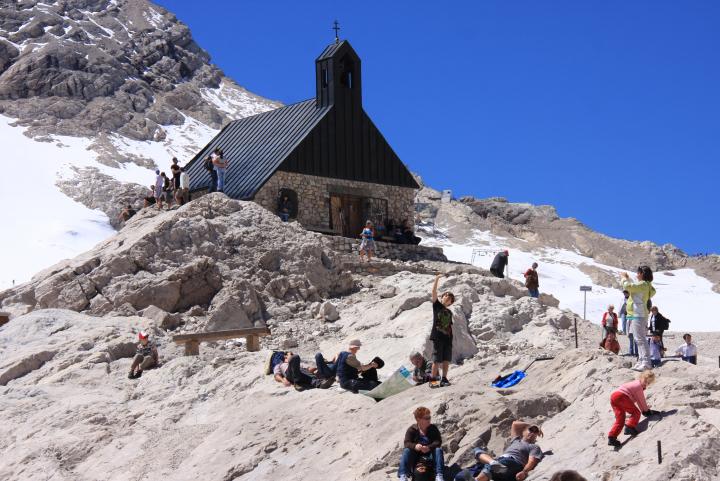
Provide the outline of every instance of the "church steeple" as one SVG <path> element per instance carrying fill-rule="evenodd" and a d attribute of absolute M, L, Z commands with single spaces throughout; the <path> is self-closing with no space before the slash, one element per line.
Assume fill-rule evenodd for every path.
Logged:
<path fill-rule="evenodd" d="M 320 56 L 316 59 L 316 102 L 318 108 L 342 104 L 347 108 L 362 107 L 361 84 L 361 62 L 359 57 L 347 40 L 340 40 L 336 31 L 336 38 L 335 42 L 327 46 Z M 335 29 L 339 29 L 336 24 Z"/>

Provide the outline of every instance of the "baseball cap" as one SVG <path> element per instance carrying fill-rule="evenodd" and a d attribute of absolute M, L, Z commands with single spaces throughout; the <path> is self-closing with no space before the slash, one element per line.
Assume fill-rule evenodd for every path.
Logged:
<path fill-rule="evenodd" d="M 361 341 L 358 339 L 354 339 L 349 342 L 349 346 L 352 347 L 361 347 L 362 345 Z"/>

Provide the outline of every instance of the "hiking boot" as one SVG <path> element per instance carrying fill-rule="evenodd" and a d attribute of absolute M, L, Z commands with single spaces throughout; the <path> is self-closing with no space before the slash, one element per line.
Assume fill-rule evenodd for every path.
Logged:
<path fill-rule="evenodd" d="M 447 378 L 443 377 L 440 382 L 440 385 L 441 387 L 450 386 L 451 384 L 448 380 Z"/>
<path fill-rule="evenodd" d="M 322 379 L 318 386 L 318 388 L 323 389 L 327 389 L 331 387 L 335 381 L 335 378 Z"/>
<path fill-rule="evenodd" d="M 136 372 L 135 377 L 137 379 L 141 377 L 143 373 L 142 369 L 138 369 Z"/>
<path fill-rule="evenodd" d="M 636 428 L 628 426 L 625 426 L 624 430 L 624 434 L 627 435 L 633 436 L 637 436 L 639 433 Z"/>
<path fill-rule="evenodd" d="M 128 375 L 128 379 L 134 379 L 136 378 L 134 373 L 132 372 L 131 371 Z"/>
<path fill-rule="evenodd" d="M 441 386 L 439 381 L 437 380 L 430 380 L 428 384 L 431 389 L 438 388 Z"/>
<path fill-rule="evenodd" d="M 611 446 L 612 446 L 617 448 L 622 446 L 622 444 L 618 441 L 616 437 L 608 437 L 608 445 Z"/>
<path fill-rule="evenodd" d="M 639 372 L 652 369 L 652 365 L 648 363 L 638 362 L 632 369 Z"/>

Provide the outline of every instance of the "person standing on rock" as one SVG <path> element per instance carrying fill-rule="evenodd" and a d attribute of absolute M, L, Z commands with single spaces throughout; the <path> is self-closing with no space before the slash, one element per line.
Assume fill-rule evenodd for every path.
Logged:
<path fill-rule="evenodd" d="M 362 239 L 359 250 L 360 260 L 362 261 L 364 254 L 367 254 L 367 262 L 370 262 L 375 249 L 374 237 L 375 235 L 372 222 L 368 220 L 365 226 L 360 235 Z"/>
<path fill-rule="evenodd" d="M 445 292 L 438 299 L 438 283 L 443 274 L 439 272 L 435 278 L 431 293 L 431 298 L 433 305 L 433 323 L 430 338 L 433 344 L 433 353 L 432 376 L 433 380 L 430 384 L 430 387 L 450 386 L 447 376 L 449 368 L 449 364 L 452 359 L 452 348 L 453 334 L 452 329 L 453 319 L 453 315 L 449 308 L 455 302 L 455 295 L 451 292 Z M 442 377 L 438 378 L 440 367 L 442 370 Z"/>
<path fill-rule="evenodd" d="M 542 449 L 536 443 L 538 436 L 543 436 L 543 432 L 538 426 L 517 420 L 513 422 L 511 428 L 512 440 L 500 457 L 494 460 L 484 448 L 474 448 L 474 455 L 476 462 L 474 467 L 462 471 L 455 476 L 454 481 L 470 481 L 474 479 L 478 481 L 508 481 L 513 480 L 522 481 L 526 479 L 531 471 L 540 463 L 544 456 Z"/>
<path fill-rule="evenodd" d="M 155 343 L 149 339 L 149 334 L 143 331 L 138 334 L 139 342 L 137 347 L 136 354 L 131 365 L 128 377 L 130 379 L 136 379 L 141 377 L 144 370 L 146 370 L 157 365 L 159 357 Z"/>
<path fill-rule="evenodd" d="M 622 444 L 616 439 L 625 425 L 625 435 L 635 436 L 639 433 L 636 428 L 639 422 L 641 413 L 647 417 L 659 413 L 650 409 L 647 404 L 644 392 L 655 380 L 655 374 L 649 370 L 645 370 L 639 375 L 637 380 L 623 384 L 611 394 L 610 399 L 611 404 L 615 417 L 615 422 L 608 434 L 608 445 L 621 448 Z M 630 414 L 630 419 L 626 421 L 626 414 Z"/>
<path fill-rule="evenodd" d="M 652 367 L 650 360 L 648 343 L 646 338 L 647 334 L 648 301 L 655 295 L 656 291 L 652 284 L 653 277 L 652 270 L 647 266 L 640 266 L 637 271 L 637 282 L 632 282 L 626 272 L 622 273 L 622 281 L 623 289 L 628 291 L 630 295 L 627 304 L 627 318 L 629 322 L 629 328 L 637 345 L 638 353 L 638 363 L 632 368 L 637 371 L 643 371 Z"/>
<path fill-rule="evenodd" d="M 156 170 L 156 179 L 154 189 L 154 195 L 156 202 L 155 202 L 159 209 L 162 209 L 163 190 L 164 180 L 164 173 L 162 173 L 158 170 Z"/>
<path fill-rule="evenodd" d="M 504 272 L 508 264 L 509 250 L 504 250 L 496 255 L 492 263 L 490 268 L 490 272 L 496 277 L 500 278 L 504 278 L 505 276 Z"/>
<path fill-rule="evenodd" d="M 618 319 L 617 315 L 614 311 L 615 307 L 611 304 L 612 305 L 608 305 L 607 310 L 603 315 L 601 322 L 602 328 L 602 338 L 606 340 L 608 333 L 613 332 L 613 333 L 617 332 L 618 323 Z"/>
<path fill-rule="evenodd" d="M 381 384 L 378 379 L 377 370 L 383 367 L 384 363 L 381 359 L 377 357 L 367 364 L 363 364 L 358 360 L 356 356 L 362 345 L 361 340 L 355 339 L 349 342 L 348 351 L 341 352 L 337 357 L 336 365 L 337 375 L 341 388 L 345 389 L 357 394 L 361 390 L 371 390 Z"/>
<path fill-rule="evenodd" d="M 444 455 L 441 447 L 442 441 L 440 432 L 436 426 L 431 423 L 431 413 L 429 409 L 421 406 L 414 410 L 415 423 L 407 429 L 404 439 L 404 447 L 398 471 L 398 477 L 400 481 L 410 481 L 416 471 L 416 467 L 421 463 L 424 467 L 427 463 L 434 468 L 436 481 L 444 481 Z"/>
<path fill-rule="evenodd" d="M 190 178 L 187 172 L 185 167 L 180 168 L 180 172 L 181 170 L 180 179 L 181 204 L 182 206 L 190 201 L 190 195 L 189 191 L 190 185 Z"/>
<path fill-rule="evenodd" d="M 217 192 L 224 192 L 225 181 L 225 177 L 226 171 L 229 166 L 229 162 L 224 158 L 224 154 L 221 148 L 216 148 L 211 156 L 212 160 L 217 176 Z"/>
<path fill-rule="evenodd" d="M 659 334 L 661 343 L 664 349 L 663 337 L 664 331 L 669 330 L 669 325 L 671 321 L 660 313 L 657 306 L 651 306 L 650 313 L 648 321 L 648 329 Z"/>
<path fill-rule="evenodd" d="M 171 171 L 173 186 L 174 191 L 178 192 L 181 188 L 180 182 L 181 170 L 180 165 L 179 167 L 177 158 L 173 157 L 171 167 Z"/>
<path fill-rule="evenodd" d="M 538 264 L 535 261 L 530 268 L 524 273 L 525 279 L 525 285 L 528 290 L 530 297 L 537 298 L 539 297 L 539 279 L 537 271 Z"/>
<path fill-rule="evenodd" d="M 628 334 L 630 340 L 632 341 L 632 336 L 628 333 L 627 318 L 627 301 L 629 297 L 629 292 L 623 291 L 624 298 L 623 303 L 620 310 L 618 314 L 620 318 L 622 327 L 619 333 L 622 334 Z M 631 346 L 631 354 L 633 354 L 632 349 L 632 343 Z"/>
<path fill-rule="evenodd" d="M 217 191 L 218 178 L 213 161 L 212 155 L 205 158 L 204 165 L 205 169 L 207 170 L 211 178 L 210 183 L 208 187 L 208 193 L 212 193 Z"/>

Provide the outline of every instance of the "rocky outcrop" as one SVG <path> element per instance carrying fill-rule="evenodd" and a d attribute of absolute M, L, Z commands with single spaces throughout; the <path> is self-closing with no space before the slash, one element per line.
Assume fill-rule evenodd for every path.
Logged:
<path fill-rule="evenodd" d="M 29 1 L 0 3 L 0 113 L 18 119 L 18 124 L 29 127 L 28 134 L 34 136 L 53 134 L 94 137 L 101 133 L 116 133 L 137 140 L 162 140 L 165 134 L 163 126 L 182 125 L 188 116 L 217 130 L 228 120 L 275 108 L 278 104 L 251 94 L 224 76 L 221 70 L 210 63 L 210 55 L 195 43 L 188 28 L 167 10 L 146 0 L 82 0 L 70 2 Z M 243 98 L 245 102 L 226 102 L 224 106 L 212 100 L 221 90 L 226 100 Z"/>

